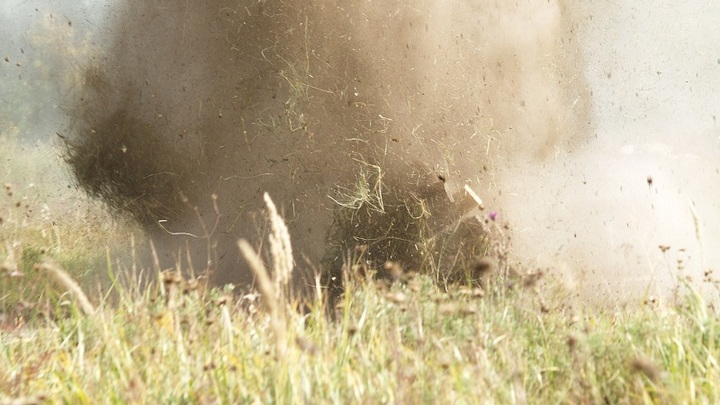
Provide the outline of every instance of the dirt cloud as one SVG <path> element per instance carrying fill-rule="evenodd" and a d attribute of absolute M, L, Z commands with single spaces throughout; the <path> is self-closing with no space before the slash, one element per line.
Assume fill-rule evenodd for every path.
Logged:
<path fill-rule="evenodd" d="M 708 293 L 716 289 L 711 283 L 700 283 L 719 267 L 720 209 L 720 132 L 716 120 L 720 107 L 720 61 L 717 20 L 720 15 L 720 5 L 711 1 L 696 0 L 682 5 L 670 5 L 662 1 L 653 1 L 638 7 L 620 2 L 585 1 L 566 9 L 582 56 L 584 77 L 592 95 L 592 133 L 570 148 L 559 148 L 541 163 L 498 165 L 504 198 L 501 204 L 516 225 L 515 250 L 526 263 L 564 271 L 587 299 L 638 300 L 649 295 L 663 297 L 679 278 L 692 280 Z"/>
<path fill-rule="evenodd" d="M 333 1 L 304 4 L 280 1 L 249 1 L 175 2 L 159 0 L 112 6 L 103 54 L 86 65 L 75 103 L 69 110 L 71 119 L 69 161 L 81 185 L 117 210 L 130 214 L 150 231 L 171 263 L 178 248 L 188 241 L 198 252 L 209 252 L 218 283 L 251 281 L 236 251 L 237 237 L 248 237 L 260 244 L 263 234 L 262 193 L 269 192 L 289 223 L 298 263 L 331 266 L 339 261 L 346 245 L 337 246 L 338 209 L 364 207 L 366 220 L 387 227 L 344 232 L 345 239 L 370 245 L 378 260 L 391 259 L 418 264 L 407 258 L 418 249 L 410 204 L 426 207 L 437 231 L 466 214 L 451 201 L 462 196 L 466 184 L 485 198 L 488 209 L 503 202 L 497 196 L 500 169 L 514 162 L 542 162 L 583 141 L 589 132 L 590 113 L 589 94 L 582 72 L 583 63 L 571 22 L 558 1 L 464 1 L 451 4 L 410 0 L 382 2 Z"/>

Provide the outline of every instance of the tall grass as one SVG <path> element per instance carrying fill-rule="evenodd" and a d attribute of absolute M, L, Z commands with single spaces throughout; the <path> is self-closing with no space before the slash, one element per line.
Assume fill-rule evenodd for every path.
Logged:
<path fill-rule="evenodd" d="M 35 326 L 2 331 L 0 390 L 7 400 L 40 396 L 68 403 L 541 403 L 716 403 L 720 398 L 718 360 L 720 337 L 717 316 L 699 297 L 690 295 L 679 308 L 640 307 L 623 313 L 607 313 L 586 309 L 544 309 L 530 290 L 513 290 L 503 298 L 491 294 L 481 297 L 463 288 L 442 292 L 428 278 L 418 277 L 405 284 L 384 285 L 368 281 L 350 286 L 339 318 L 333 322 L 319 305 L 305 314 L 259 302 L 257 296 L 236 297 L 220 290 L 203 291 L 185 288 L 186 280 L 175 279 L 154 293 L 129 293 L 115 307 L 99 301 L 97 311 L 87 315 L 74 304 L 58 304 L 58 317 Z"/>
<path fill-rule="evenodd" d="M 102 206 L 84 196 L 74 185 L 67 175 L 58 151 L 48 142 L 29 143 L 20 140 L 6 129 L 0 136 L 0 186 L 0 267 L 1 281 L 0 308 L 5 318 L 2 323 L 11 322 L 14 317 L 43 308 L 45 315 L 52 311 L 50 301 L 56 301 L 65 287 L 55 288 L 56 283 L 48 283 L 48 279 L 63 273 L 59 272 L 47 272 L 39 263 L 55 268 L 64 268 L 70 273 L 68 278 L 78 280 L 82 288 L 95 290 L 99 284 L 107 284 L 105 266 L 107 251 L 115 251 L 117 247 L 126 245 L 132 234 L 138 231 L 132 225 L 120 223 L 112 218 Z M 44 260 L 52 257 L 52 262 Z"/>
<path fill-rule="evenodd" d="M 36 309 L 22 313 L 23 323 L 4 318 L 0 344 L 0 403 L 38 403 L 46 401 L 73 403 L 591 403 L 717 403 L 720 399 L 718 359 L 720 355 L 720 329 L 717 310 L 685 283 L 683 296 L 674 306 L 640 305 L 615 313 L 568 300 L 554 280 L 531 275 L 514 281 L 499 273 L 481 289 L 463 286 L 440 287 L 429 277 L 412 274 L 383 282 L 352 273 L 353 266 L 346 266 L 346 290 L 336 309 L 338 317 L 329 317 L 321 295 L 302 310 L 286 285 L 292 273 L 291 247 L 284 223 L 266 198 L 271 229 L 270 256 L 261 258 L 248 242 L 240 242 L 240 248 L 256 273 L 259 294 L 240 295 L 229 289 L 209 289 L 174 270 L 165 272 L 146 288 L 115 281 L 109 294 L 91 296 L 87 307 L 72 284 L 41 279 L 32 282 L 56 285 L 58 299 L 47 302 L 46 314 Z M 114 275 L 117 270 L 110 259 L 107 270 Z"/>

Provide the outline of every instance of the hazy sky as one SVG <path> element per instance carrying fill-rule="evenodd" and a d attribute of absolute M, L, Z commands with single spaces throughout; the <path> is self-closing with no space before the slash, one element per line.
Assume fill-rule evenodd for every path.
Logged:
<path fill-rule="evenodd" d="M 102 26 L 105 15 L 111 2 L 80 0 L 74 1 L 5 0 L 0 3 L 0 57 L 9 59 L 0 61 L 0 111 L 5 125 L 18 125 L 23 139 L 48 139 L 65 126 L 65 116 L 60 109 L 67 93 L 70 89 L 69 77 L 84 61 L 82 57 L 82 47 L 93 42 Z"/>

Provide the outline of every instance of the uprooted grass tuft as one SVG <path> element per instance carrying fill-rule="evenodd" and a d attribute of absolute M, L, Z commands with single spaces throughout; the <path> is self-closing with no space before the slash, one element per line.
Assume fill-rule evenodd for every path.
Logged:
<path fill-rule="evenodd" d="M 443 180 L 434 175 L 409 174 L 384 178 L 382 169 L 370 164 L 371 171 L 360 170 L 355 191 L 342 190 L 339 197 L 333 199 L 337 204 L 330 236 L 330 247 L 325 264 L 324 285 L 328 285 L 331 301 L 343 291 L 342 284 L 347 277 L 357 272 L 363 278 L 369 273 L 376 278 L 393 281 L 402 277 L 403 273 L 428 275 L 438 283 L 446 287 L 455 284 L 482 286 L 492 273 L 507 276 L 511 273 L 507 259 L 508 241 L 503 228 L 492 219 L 484 217 L 480 206 L 451 199 L 448 195 Z"/>

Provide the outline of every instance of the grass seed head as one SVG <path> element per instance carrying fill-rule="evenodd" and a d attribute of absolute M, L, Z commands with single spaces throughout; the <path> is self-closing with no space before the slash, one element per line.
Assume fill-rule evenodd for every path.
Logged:
<path fill-rule="evenodd" d="M 318 351 L 319 350 L 317 346 L 309 340 L 305 338 L 301 337 L 296 337 L 295 341 L 298 347 L 304 352 L 311 355 L 315 355 Z"/>
<path fill-rule="evenodd" d="M 578 337 L 574 334 L 569 334 L 566 340 L 567 345 L 570 351 L 573 352 L 576 348 L 579 341 Z"/>
<path fill-rule="evenodd" d="M 402 266 L 399 262 L 391 261 L 385 261 L 384 268 L 387 274 L 391 281 L 395 282 L 400 280 L 403 276 L 404 272 Z"/>
<path fill-rule="evenodd" d="M 438 307 L 438 313 L 441 315 L 450 315 L 454 314 L 458 311 L 458 307 L 455 303 L 449 302 L 445 303 L 441 303 Z"/>
<path fill-rule="evenodd" d="M 653 382 L 657 382 L 660 377 L 661 371 L 659 367 L 654 361 L 646 357 L 642 356 L 637 356 L 632 358 L 630 362 L 630 367 L 632 371 L 637 373 L 641 373 L 646 376 L 649 380 Z"/>
<path fill-rule="evenodd" d="M 396 304 L 400 304 L 406 302 L 408 298 L 407 297 L 404 293 L 400 292 L 392 292 L 387 294 L 386 293 L 386 298 L 390 301 Z"/>
<path fill-rule="evenodd" d="M 359 327 L 357 324 L 353 323 L 347 327 L 347 331 L 348 335 L 353 336 L 359 331 Z"/>
<path fill-rule="evenodd" d="M 161 276 L 163 283 L 167 286 L 178 285 L 182 283 L 183 279 L 182 275 L 177 271 L 173 269 L 169 269 L 162 272 Z"/>
<path fill-rule="evenodd" d="M 466 316 L 474 315 L 478 313 L 478 312 L 477 308 L 470 306 L 463 306 L 460 311 L 460 314 Z"/>

